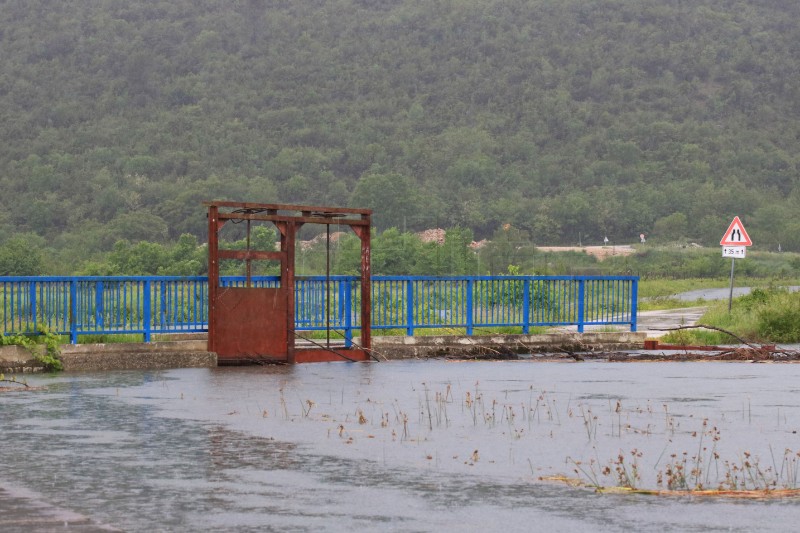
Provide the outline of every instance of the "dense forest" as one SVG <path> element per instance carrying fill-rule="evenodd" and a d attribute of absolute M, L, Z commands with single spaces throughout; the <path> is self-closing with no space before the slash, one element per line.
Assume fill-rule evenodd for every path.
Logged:
<path fill-rule="evenodd" d="M 224 199 L 363 207 L 373 208 L 379 233 L 395 226 L 399 240 L 408 232 L 434 227 L 459 228 L 450 234 L 489 239 L 509 223 L 524 244 L 627 243 L 646 233 L 649 241 L 683 241 L 715 246 L 734 214 L 741 217 L 758 249 L 800 250 L 800 2 L 793 0 L 93 0 L 3 0 L 0 11 L 0 259 L 8 273 L 61 273 L 120 270 L 134 250 L 184 255 L 176 272 L 202 271 L 202 258 L 194 258 L 207 230 L 203 200 Z"/>

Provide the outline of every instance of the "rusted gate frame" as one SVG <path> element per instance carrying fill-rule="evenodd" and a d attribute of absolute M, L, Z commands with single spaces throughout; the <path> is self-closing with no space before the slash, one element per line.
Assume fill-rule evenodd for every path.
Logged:
<path fill-rule="evenodd" d="M 297 231 L 305 224 L 326 224 L 328 236 L 332 224 L 350 226 L 361 241 L 361 348 L 367 353 L 371 348 L 371 275 L 370 271 L 371 255 L 371 210 L 332 207 L 221 201 L 202 202 L 208 209 L 209 234 L 208 238 L 209 252 L 208 280 L 209 298 L 208 347 L 209 351 L 216 351 L 217 345 L 217 305 L 219 293 L 219 261 L 223 259 L 242 260 L 246 262 L 246 286 L 251 287 L 251 261 L 256 260 L 278 260 L 281 264 L 280 284 L 287 292 L 287 328 L 288 334 L 286 350 L 289 362 L 295 362 L 295 300 L 294 296 L 295 274 L 295 246 Z M 250 225 L 252 221 L 272 222 L 281 234 L 280 251 L 266 251 L 250 250 Z M 218 232 L 229 221 L 247 221 L 247 250 L 219 250 Z"/>

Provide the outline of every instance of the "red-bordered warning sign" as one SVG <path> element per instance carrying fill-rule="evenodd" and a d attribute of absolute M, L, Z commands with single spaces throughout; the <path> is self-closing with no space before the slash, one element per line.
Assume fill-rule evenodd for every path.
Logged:
<path fill-rule="evenodd" d="M 743 225 L 738 216 L 735 216 L 733 220 L 720 242 L 720 246 L 751 246 L 752 242 Z"/>

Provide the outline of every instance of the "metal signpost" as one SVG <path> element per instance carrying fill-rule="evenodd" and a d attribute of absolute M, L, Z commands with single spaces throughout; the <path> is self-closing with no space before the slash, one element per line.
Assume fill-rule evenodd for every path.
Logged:
<path fill-rule="evenodd" d="M 746 248 L 753 244 L 743 225 L 738 216 L 735 216 L 729 227 L 720 242 L 723 257 L 730 257 L 732 261 L 731 266 L 729 302 L 729 313 L 731 312 L 734 277 L 735 259 L 739 258 L 742 259 L 746 257 Z"/>

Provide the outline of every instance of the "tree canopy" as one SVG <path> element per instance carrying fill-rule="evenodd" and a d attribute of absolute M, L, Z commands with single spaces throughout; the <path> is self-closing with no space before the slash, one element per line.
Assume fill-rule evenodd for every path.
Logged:
<path fill-rule="evenodd" d="M 55 273 L 73 273 L 145 241 L 169 250 L 186 233 L 203 242 L 207 225 L 202 200 L 217 199 L 372 207 L 378 229 L 468 228 L 477 239 L 490 237 L 509 222 L 535 244 L 634 242 L 640 233 L 715 245 L 734 214 L 742 218 L 757 247 L 800 251 L 796 214 L 800 199 L 800 4 L 794 0 L 391 0 L 128 0 L 7 0 L 0 13 L 0 243 L 13 249 L 16 237 L 41 236 L 49 258 L 39 268 Z"/>

